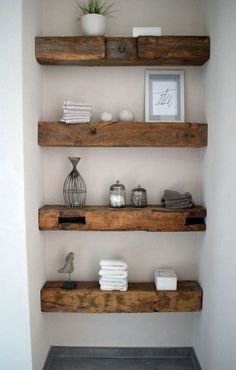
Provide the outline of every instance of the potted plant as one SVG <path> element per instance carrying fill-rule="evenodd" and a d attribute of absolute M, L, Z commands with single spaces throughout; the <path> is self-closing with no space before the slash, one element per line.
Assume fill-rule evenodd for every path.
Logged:
<path fill-rule="evenodd" d="M 81 26 L 83 33 L 88 36 L 102 36 L 105 34 L 106 22 L 106 17 L 110 17 L 114 10 L 112 10 L 113 5 L 114 4 L 107 0 L 88 0 L 85 2 L 75 1 L 76 7 L 79 11 L 80 14 Z"/>

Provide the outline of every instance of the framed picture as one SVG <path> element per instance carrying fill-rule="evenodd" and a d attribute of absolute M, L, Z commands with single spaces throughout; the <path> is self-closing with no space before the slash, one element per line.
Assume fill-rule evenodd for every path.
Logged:
<path fill-rule="evenodd" d="M 184 70 L 147 70 L 145 73 L 145 122 L 184 122 L 185 118 L 184 109 Z"/>

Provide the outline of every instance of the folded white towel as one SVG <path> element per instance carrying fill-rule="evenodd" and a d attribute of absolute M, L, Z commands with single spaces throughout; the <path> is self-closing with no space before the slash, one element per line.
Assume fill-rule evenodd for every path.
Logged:
<path fill-rule="evenodd" d="M 87 117 L 91 118 L 92 115 L 91 114 L 86 112 L 80 113 L 70 114 L 72 113 L 67 113 L 63 112 L 63 119 L 64 117 L 67 118 L 85 118 L 83 117 L 87 118 Z"/>
<path fill-rule="evenodd" d="M 127 287 L 128 289 L 127 285 L 126 287 L 119 286 L 121 287 L 116 287 L 108 285 L 100 285 L 100 290 L 105 291 L 115 291 L 113 290 L 120 291 L 127 291 Z"/>
<path fill-rule="evenodd" d="M 85 117 L 90 117 L 91 115 L 91 114 L 87 112 L 84 112 L 80 113 L 82 112 L 70 113 L 65 113 L 64 111 L 63 116 L 64 117 L 70 118 Z"/>
<path fill-rule="evenodd" d="M 128 281 L 128 279 L 127 278 L 123 278 L 115 277 L 111 278 L 102 276 L 99 281 L 99 283 L 101 279 L 102 282 L 111 283 L 118 283 L 123 284 L 123 283 Z"/>
<path fill-rule="evenodd" d="M 127 267 L 119 266 L 111 266 L 113 265 L 109 266 L 101 266 L 100 264 L 101 269 L 104 271 L 126 271 L 127 269 Z"/>
<path fill-rule="evenodd" d="M 103 270 L 103 268 L 106 269 L 123 270 L 126 270 L 128 267 L 127 263 L 124 261 L 123 260 L 111 259 L 107 260 L 103 259 L 100 261 L 100 265 Z"/>
<path fill-rule="evenodd" d="M 78 116 L 80 115 L 75 116 L 71 116 L 63 115 L 62 119 L 65 120 L 72 120 L 85 119 L 89 119 L 90 121 L 91 117 L 92 116 L 85 115 L 87 116 Z"/>
<path fill-rule="evenodd" d="M 78 108 L 70 106 L 63 106 L 63 111 L 67 113 L 85 112 L 91 113 L 92 111 L 92 107 L 81 107 L 79 108 L 78 106 Z"/>
<path fill-rule="evenodd" d="M 71 100 L 70 101 L 67 97 L 64 102 L 64 105 L 80 106 L 91 106 L 90 104 L 81 102 L 76 102 Z"/>
<path fill-rule="evenodd" d="M 121 280 L 123 279 L 116 279 L 118 280 L 110 279 L 106 279 L 103 277 L 99 279 L 99 284 L 102 285 L 110 285 L 115 287 L 118 286 L 118 287 L 121 286 L 127 286 L 128 284 L 128 283 L 127 279 Z"/>
<path fill-rule="evenodd" d="M 61 119 L 60 121 L 68 124 L 71 123 L 75 123 L 73 124 L 80 123 L 89 123 L 90 121 L 90 119 L 88 118 L 84 119 Z"/>
<path fill-rule="evenodd" d="M 63 116 L 61 120 L 60 121 L 65 123 L 67 124 L 86 123 L 90 123 L 92 115 L 92 107 L 91 105 L 86 103 L 78 102 L 73 101 L 66 98 L 63 105 Z"/>
<path fill-rule="evenodd" d="M 127 271 L 113 270 L 105 270 L 101 269 L 99 272 L 99 276 L 112 278 L 117 277 L 122 278 L 126 278 L 128 277 L 128 273 Z"/>

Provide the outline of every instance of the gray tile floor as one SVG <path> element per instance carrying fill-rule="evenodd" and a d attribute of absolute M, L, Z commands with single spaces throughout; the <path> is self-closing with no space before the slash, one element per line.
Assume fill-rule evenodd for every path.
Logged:
<path fill-rule="evenodd" d="M 194 350 L 192 347 L 149 348 L 132 348 L 76 347 L 64 347 L 52 346 L 49 352 L 47 360 L 45 365 L 44 370 L 201 370 L 201 369 Z"/>
<path fill-rule="evenodd" d="M 194 370 L 193 364 L 191 358 L 163 358 L 141 359 L 139 358 L 135 359 L 131 358 L 127 359 L 126 358 L 122 359 L 111 358 L 107 359 L 85 358 L 77 358 L 55 357 L 51 363 L 50 370 Z"/>

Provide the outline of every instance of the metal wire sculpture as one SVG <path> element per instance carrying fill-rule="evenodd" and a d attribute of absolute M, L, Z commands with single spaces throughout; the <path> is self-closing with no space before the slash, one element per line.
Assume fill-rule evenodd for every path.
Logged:
<path fill-rule="evenodd" d="M 76 167 L 81 158 L 77 157 L 69 157 L 69 159 L 73 167 L 72 171 L 70 173 L 66 179 L 64 183 L 63 190 L 64 201 L 66 206 L 70 208 L 81 208 L 85 207 L 86 199 L 87 195 L 87 191 L 85 182 L 83 178 L 80 174 Z"/>

